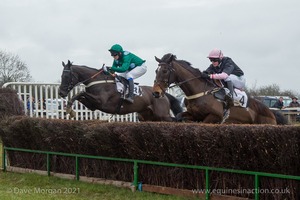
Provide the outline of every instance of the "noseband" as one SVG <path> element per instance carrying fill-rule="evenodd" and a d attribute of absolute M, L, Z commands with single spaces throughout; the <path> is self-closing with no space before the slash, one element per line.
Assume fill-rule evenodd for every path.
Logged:
<path fill-rule="evenodd" d="M 76 85 L 78 85 L 78 83 L 80 84 L 77 77 L 74 75 L 71 69 L 71 66 L 70 69 L 66 69 L 62 70 L 65 72 L 69 72 L 69 75 L 68 73 L 70 80 L 68 84 L 67 92 L 69 93 Z M 74 83 L 74 77 L 77 81 L 77 84 L 75 84 Z"/>

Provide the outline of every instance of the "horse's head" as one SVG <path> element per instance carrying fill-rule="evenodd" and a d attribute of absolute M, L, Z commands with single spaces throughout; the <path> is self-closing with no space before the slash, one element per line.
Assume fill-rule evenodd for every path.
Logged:
<path fill-rule="evenodd" d="M 68 94 L 73 88 L 76 84 L 75 80 L 73 79 L 76 78 L 75 75 L 72 74 L 72 70 L 71 68 L 72 64 L 68 59 L 68 63 L 66 65 L 63 61 L 62 63 L 63 67 L 63 71 L 61 77 L 61 84 L 59 88 L 59 95 L 62 97 L 66 97 Z"/>
<path fill-rule="evenodd" d="M 213 87 L 213 83 L 202 77 L 201 71 L 197 68 L 192 67 L 191 63 L 187 61 L 183 60 L 177 60 L 175 55 L 169 53 L 165 55 L 160 59 L 156 57 L 155 58 L 158 63 L 158 67 L 156 71 L 156 78 L 154 82 L 153 91 L 153 95 L 157 98 L 162 96 L 170 85 L 170 84 L 174 83 L 178 86 L 184 91 L 185 95 L 189 95 L 195 93 L 194 88 L 199 88 L 204 89 L 208 87 Z"/>
<path fill-rule="evenodd" d="M 154 83 L 153 89 L 153 93 L 154 97 L 158 98 L 162 96 L 164 96 L 163 95 L 170 84 L 174 83 L 176 80 L 176 74 L 172 72 L 175 72 L 175 69 L 173 68 L 172 61 L 175 60 L 176 60 L 176 56 L 170 53 L 165 55 L 160 59 L 155 56 L 156 61 L 159 63 L 158 66 L 158 68 L 156 70 L 156 77 Z"/>

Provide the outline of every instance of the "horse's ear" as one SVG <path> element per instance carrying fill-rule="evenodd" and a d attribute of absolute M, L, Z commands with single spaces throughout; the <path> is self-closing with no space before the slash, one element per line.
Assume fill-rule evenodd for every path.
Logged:
<path fill-rule="evenodd" d="M 70 60 L 68 60 L 68 64 L 70 67 L 71 63 Z"/>
<path fill-rule="evenodd" d="M 171 53 L 167 54 L 166 55 L 166 60 L 165 58 L 166 62 L 167 63 L 171 63 L 175 58 L 176 60 L 176 56 Z"/>
<path fill-rule="evenodd" d="M 62 60 L 62 64 L 64 68 L 66 66 L 64 62 Z"/>
<path fill-rule="evenodd" d="M 155 60 L 159 63 L 163 62 L 160 60 L 162 59 L 160 59 L 155 56 Z"/>

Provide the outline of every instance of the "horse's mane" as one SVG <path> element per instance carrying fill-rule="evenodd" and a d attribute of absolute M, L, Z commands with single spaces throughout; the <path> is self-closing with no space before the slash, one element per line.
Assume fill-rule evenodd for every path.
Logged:
<path fill-rule="evenodd" d="M 109 80 L 113 80 L 116 78 L 110 75 L 112 74 L 106 73 L 104 73 L 104 72 L 101 68 L 99 69 L 94 68 L 86 66 L 87 65 L 73 65 L 72 63 L 71 67 L 75 67 L 73 68 L 76 69 L 77 73 L 81 75 L 85 79 L 90 80 L 91 78 L 96 81 L 97 80 L 104 79 Z"/>
<path fill-rule="evenodd" d="M 84 65 L 73 65 L 72 63 L 72 67 L 80 67 L 87 68 L 87 69 L 99 71 L 99 69 L 94 68 Z"/>
<path fill-rule="evenodd" d="M 197 77 L 197 75 L 201 75 L 201 71 L 197 68 L 192 67 L 191 63 L 187 62 L 189 61 L 181 60 L 175 60 L 175 62 L 178 62 L 183 68 L 187 70 L 193 74 L 195 74 Z"/>
<path fill-rule="evenodd" d="M 192 67 L 192 64 L 190 62 L 183 60 L 177 60 L 177 59 L 176 55 L 169 53 L 165 55 L 164 55 L 161 60 L 169 64 L 172 62 L 172 61 L 177 63 L 185 69 L 193 74 L 201 76 L 199 75 L 201 75 L 201 71 L 197 68 Z"/>
<path fill-rule="evenodd" d="M 90 69 L 88 70 L 100 71 L 100 69 L 98 69 L 86 66 L 87 65 L 77 65 L 73 64 L 73 61 L 72 63 L 69 59 L 68 61 L 69 62 L 65 65 L 63 61 L 63 66 L 67 66 L 70 68 L 72 67 L 85 68 Z"/>

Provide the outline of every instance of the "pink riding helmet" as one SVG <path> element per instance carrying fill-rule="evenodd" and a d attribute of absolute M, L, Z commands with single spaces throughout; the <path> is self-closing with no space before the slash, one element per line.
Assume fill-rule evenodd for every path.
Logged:
<path fill-rule="evenodd" d="M 207 58 L 217 58 L 222 59 L 223 58 L 223 54 L 221 50 L 215 48 L 215 49 L 212 50 L 209 54 Z"/>

